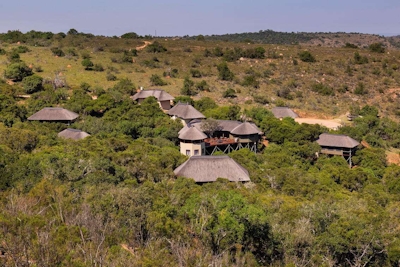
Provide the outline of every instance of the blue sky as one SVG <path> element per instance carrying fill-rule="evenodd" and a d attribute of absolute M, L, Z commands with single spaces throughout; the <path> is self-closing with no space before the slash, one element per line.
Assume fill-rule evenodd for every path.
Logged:
<path fill-rule="evenodd" d="M 80 32 L 92 33 L 98 35 L 120 35 L 127 32 L 135 32 L 141 35 L 175 36 L 204 34 L 205 35 L 230 33 L 253 32 L 270 29 L 275 31 L 296 32 L 304 31 L 309 32 L 356 32 L 389 35 L 395 35 L 400 34 L 400 0 L 394 0 L 300 0 L 278 0 L 274 1 L 266 0 L 205 0 L 201 1 L 185 0 L 145 0 L 141 1 L 133 0 L 71 0 L 67 1 L 47 0 L 41 0 L 33 1 L 22 0 L 18 1 L 0 1 L 0 32 L 19 29 L 24 32 L 31 30 L 59 32 L 66 32 L 73 27 Z"/>

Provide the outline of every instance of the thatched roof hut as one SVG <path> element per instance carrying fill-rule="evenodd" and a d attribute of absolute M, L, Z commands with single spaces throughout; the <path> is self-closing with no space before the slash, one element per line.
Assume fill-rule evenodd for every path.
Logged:
<path fill-rule="evenodd" d="M 60 137 L 68 139 L 78 140 L 83 139 L 91 135 L 81 130 L 69 128 L 68 128 L 58 133 L 58 137 Z"/>
<path fill-rule="evenodd" d="M 194 127 L 184 127 L 179 133 L 179 134 L 178 138 L 182 140 L 187 140 L 192 141 L 203 140 L 207 138 L 207 136 L 201 131 Z"/>
<path fill-rule="evenodd" d="M 186 120 L 199 119 L 203 119 L 206 117 L 205 116 L 191 105 L 186 103 L 181 103 L 179 102 L 173 107 L 168 111 L 168 115 L 177 117 Z"/>
<path fill-rule="evenodd" d="M 175 175 L 194 179 L 197 183 L 212 182 L 216 181 L 218 177 L 219 178 L 225 178 L 233 182 L 243 182 L 250 181 L 250 179 L 248 171 L 234 160 L 227 156 L 193 156 L 184 163 L 174 170 Z"/>
<path fill-rule="evenodd" d="M 360 143 L 352 138 L 346 135 L 341 135 L 324 133 L 319 136 L 319 138 L 316 142 L 322 147 L 326 147 L 347 148 L 352 148 L 357 147 Z"/>
<path fill-rule="evenodd" d="M 35 121 L 41 121 L 62 122 L 71 122 L 77 119 L 79 115 L 76 113 L 63 108 L 53 107 L 46 107 L 29 117 L 28 120 Z"/>
<path fill-rule="evenodd" d="M 251 123 L 247 122 L 245 122 L 237 126 L 232 130 L 230 132 L 231 134 L 236 135 L 247 135 L 262 134 L 261 130 L 255 125 Z"/>
<path fill-rule="evenodd" d="M 297 113 L 296 113 L 291 109 L 287 107 L 275 107 L 271 110 L 274 116 L 279 119 L 287 117 L 296 118 L 298 118 L 299 117 Z"/>
<path fill-rule="evenodd" d="M 140 99 L 144 99 L 151 96 L 155 97 L 158 101 L 167 101 L 172 100 L 175 98 L 163 90 L 159 89 L 150 89 L 148 90 L 142 90 L 136 93 L 135 95 L 131 96 L 131 99 L 136 100 Z"/>

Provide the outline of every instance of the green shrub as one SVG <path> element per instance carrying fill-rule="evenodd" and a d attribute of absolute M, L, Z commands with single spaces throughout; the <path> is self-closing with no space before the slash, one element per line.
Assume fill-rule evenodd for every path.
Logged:
<path fill-rule="evenodd" d="M 43 89 L 43 84 L 42 86 L 43 80 L 43 78 L 37 75 L 31 75 L 33 76 L 28 76 L 22 79 L 22 82 L 24 90 L 27 94 L 31 94 L 39 91 Z"/>
<path fill-rule="evenodd" d="M 117 80 L 117 78 L 114 74 L 110 73 L 107 73 L 106 77 L 107 81 L 113 81 Z"/>
<path fill-rule="evenodd" d="M 370 45 L 369 46 L 369 50 L 372 52 L 380 53 L 384 53 L 385 52 L 385 48 L 384 48 L 382 43 L 374 43 Z"/>
<path fill-rule="evenodd" d="M 230 70 L 226 62 L 221 62 L 217 67 L 217 69 L 219 73 L 219 79 L 226 81 L 232 81 L 234 79 L 234 75 Z"/>
<path fill-rule="evenodd" d="M 202 91 L 208 91 L 208 92 L 210 91 L 210 87 L 205 80 L 200 81 L 202 82 L 196 83 L 196 85 L 195 86 L 197 90 Z"/>
<path fill-rule="evenodd" d="M 4 76 L 9 79 L 15 80 L 16 81 L 20 81 L 24 78 L 28 76 L 32 75 L 32 70 L 23 62 L 19 62 L 17 63 L 13 63 L 9 65 L 6 69 L 4 73 Z"/>
<path fill-rule="evenodd" d="M 334 93 L 334 89 L 328 86 L 321 83 L 315 83 L 311 85 L 311 90 L 319 94 L 327 96 L 332 96 L 336 93 Z"/>
<path fill-rule="evenodd" d="M 316 60 L 314 56 L 308 51 L 303 51 L 298 54 L 300 58 L 303 62 L 316 62 Z"/>
<path fill-rule="evenodd" d="M 52 49 L 51 47 L 51 52 L 52 52 L 54 56 L 58 56 L 61 57 L 65 56 L 65 53 L 58 47 L 53 47 Z"/>
<path fill-rule="evenodd" d="M 150 81 L 153 86 L 163 86 L 168 84 L 163 80 L 162 79 L 159 75 L 155 74 L 154 74 L 150 77 Z"/>
<path fill-rule="evenodd" d="M 166 52 L 167 50 L 164 46 L 157 41 L 155 41 L 155 42 L 151 44 L 146 47 L 146 51 L 152 53 L 157 53 Z"/>
<path fill-rule="evenodd" d="M 235 90 L 231 88 L 228 88 L 227 90 L 223 92 L 222 96 L 225 98 L 233 98 L 237 97 Z"/>
<path fill-rule="evenodd" d="M 86 58 L 81 62 L 82 66 L 86 67 L 85 68 L 85 70 L 91 70 L 91 69 L 94 65 L 92 61 L 90 59 Z"/>
<path fill-rule="evenodd" d="M 199 70 L 195 69 L 191 69 L 190 72 L 192 77 L 195 78 L 201 78 L 202 76 L 201 72 Z"/>
<path fill-rule="evenodd" d="M 100 72 L 104 71 L 104 69 L 102 65 L 100 64 L 94 64 L 93 70 L 95 71 L 99 71 Z"/>
<path fill-rule="evenodd" d="M 364 64 L 368 63 L 368 58 L 366 56 L 362 56 L 357 52 L 354 53 L 354 58 L 355 64 Z"/>
<path fill-rule="evenodd" d="M 359 82 L 354 90 L 354 94 L 359 95 L 364 95 L 368 94 L 368 90 L 365 87 L 364 83 L 360 82 Z"/>

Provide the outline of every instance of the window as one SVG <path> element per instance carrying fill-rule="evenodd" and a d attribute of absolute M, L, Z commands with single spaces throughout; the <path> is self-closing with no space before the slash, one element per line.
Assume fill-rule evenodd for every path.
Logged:
<path fill-rule="evenodd" d="M 194 155 L 199 155 L 199 150 L 194 150 Z"/>
<path fill-rule="evenodd" d="M 186 150 L 186 155 L 189 156 L 191 155 L 190 150 Z"/>

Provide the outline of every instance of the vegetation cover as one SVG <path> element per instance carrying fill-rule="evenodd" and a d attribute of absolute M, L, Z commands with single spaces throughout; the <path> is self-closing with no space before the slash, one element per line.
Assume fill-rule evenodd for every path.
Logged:
<path fill-rule="evenodd" d="M 385 48 L 385 53 L 351 46 L 341 48 L 285 46 L 215 42 L 205 37 L 198 40 L 147 39 L 130 33 L 122 39 L 84 34 L 72 29 L 66 34 L 53 34 L 32 31 L 24 34 L 14 30 L 1 35 L 1 47 L 5 52 L 0 58 L 4 79 L 0 80 L 0 250 L 0 266 L 305 266 L 398 266 L 400 259 L 400 198 L 400 166 L 387 161 L 387 154 L 400 152 L 399 111 L 396 90 L 400 83 L 400 51 Z M 141 86 L 155 84 L 185 102 L 191 103 L 206 116 L 211 132 L 216 119 L 251 120 L 263 131 L 269 143 L 256 154 L 246 149 L 228 154 L 249 171 L 252 182 L 245 184 L 230 183 L 223 179 L 213 183 L 200 185 L 188 178 L 176 178 L 172 171 L 187 159 L 179 150 L 178 131 L 183 127 L 180 122 L 172 120 L 160 108 L 155 98 L 150 97 L 139 104 L 129 98 Z M 300 110 L 331 116 L 349 111 L 353 119 L 336 131 L 318 125 L 300 124 L 290 118 L 276 119 L 264 104 L 275 106 L 289 105 Z M 315 140 L 324 132 L 345 134 L 366 144 L 353 155 L 354 169 L 341 157 L 315 156 L 320 149 Z M 80 114 L 79 120 L 71 124 L 27 121 L 28 117 L 45 107 L 65 107 Z M 92 135 L 80 141 L 59 138 L 57 134 L 67 128 L 80 129 Z M 309 51 L 315 62 L 303 62 L 299 56 L 302 51 Z M 368 59 L 363 65 L 355 61 L 355 52 Z M 61 57 L 53 53 L 54 47 L 61 49 L 65 55 Z M 128 64 L 117 59 L 127 54 L 131 60 Z M 155 45 L 142 48 L 144 38 Z M 104 72 L 95 69 L 96 64 L 103 66 Z M 93 65 L 81 64 L 88 59 Z"/>

